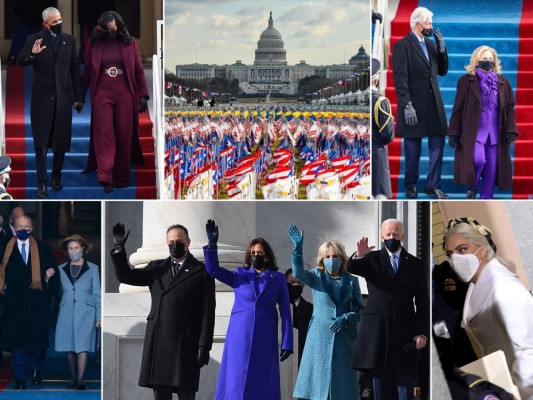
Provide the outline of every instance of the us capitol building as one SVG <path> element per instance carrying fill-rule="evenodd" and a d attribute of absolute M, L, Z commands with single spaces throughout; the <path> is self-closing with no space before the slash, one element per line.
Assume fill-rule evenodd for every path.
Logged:
<path fill-rule="evenodd" d="M 368 70 L 370 63 L 370 57 L 365 53 L 365 49 L 361 46 L 358 53 L 349 60 L 349 64 L 318 66 L 312 66 L 302 61 L 297 65 L 291 66 L 287 64 L 287 54 L 281 34 L 274 26 L 271 11 L 267 29 L 262 32 L 255 53 L 255 60 L 253 65 L 245 65 L 238 59 L 235 64 L 222 66 L 196 63 L 176 66 L 176 75 L 181 78 L 200 80 L 215 78 L 225 78 L 229 80 L 238 79 L 240 88 L 245 94 L 296 94 L 299 80 L 309 76 L 315 75 L 325 78 L 342 80 L 352 78 L 355 73 L 361 73 Z"/>

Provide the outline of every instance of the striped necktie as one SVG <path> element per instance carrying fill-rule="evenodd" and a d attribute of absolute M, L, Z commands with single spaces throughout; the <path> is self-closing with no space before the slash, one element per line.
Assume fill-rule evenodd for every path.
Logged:
<path fill-rule="evenodd" d="M 26 263 L 27 265 L 27 254 L 26 250 L 25 246 L 26 248 L 26 243 L 22 243 L 22 247 L 21 254 L 25 265 Z"/>
<path fill-rule="evenodd" d="M 396 254 L 391 254 L 391 264 L 393 268 L 394 273 L 396 273 L 398 268 L 397 259 L 397 258 Z"/>

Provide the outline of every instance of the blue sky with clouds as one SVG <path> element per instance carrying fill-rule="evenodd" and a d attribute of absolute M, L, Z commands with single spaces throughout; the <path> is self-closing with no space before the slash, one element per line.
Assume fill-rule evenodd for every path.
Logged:
<path fill-rule="evenodd" d="M 357 53 L 361 43 L 370 55 L 370 9 L 368 0 L 330 0 L 316 1 L 294 0 L 218 0 L 165 0 L 165 68 L 175 72 L 175 64 L 205 63 L 210 64 L 231 64 L 239 60 L 248 65 L 253 64 L 255 51 L 261 32 L 268 27 L 269 11 L 273 12 L 274 26 L 281 34 L 287 51 L 287 60 L 290 66 L 296 64 L 303 60 L 312 65 L 341 64 Z"/>

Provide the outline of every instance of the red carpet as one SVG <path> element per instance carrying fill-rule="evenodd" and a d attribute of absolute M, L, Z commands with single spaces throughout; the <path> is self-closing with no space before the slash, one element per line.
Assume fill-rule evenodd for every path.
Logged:
<path fill-rule="evenodd" d="M 12 155 L 25 153 L 25 109 L 24 111 L 25 72 L 24 68 L 8 65 L 6 73 L 6 96 L 6 100 L 5 120 L 6 154 L 12 157 L 12 163 L 11 168 L 15 171 L 25 171 L 26 167 L 25 162 L 19 158 Z M 11 187 L 18 187 L 22 188 L 26 187 L 25 173 L 19 173 L 17 174 L 10 174 L 11 180 Z"/>
<path fill-rule="evenodd" d="M 418 5 L 418 0 L 401 0 L 395 17 L 391 24 L 391 28 L 390 51 L 388 57 L 389 68 L 387 72 L 387 85 L 385 94 L 389 99 L 391 103 L 392 112 L 396 120 L 397 99 L 394 87 L 392 72 L 392 51 L 395 43 L 406 35 L 410 30 L 410 17 L 413 11 Z M 402 139 L 395 137 L 394 141 L 388 145 L 389 159 L 391 179 L 393 198 L 395 198 L 398 191 L 398 178 L 400 174 L 400 162 L 402 151 Z"/>
<path fill-rule="evenodd" d="M 515 146 L 513 188 L 513 199 L 526 199 L 529 195 L 533 193 L 533 134 L 531 133 L 533 129 L 533 1 L 529 0 L 523 0 L 522 16 L 519 27 L 520 38 L 519 45 L 518 68 L 516 98 L 516 109 L 519 137 Z"/>

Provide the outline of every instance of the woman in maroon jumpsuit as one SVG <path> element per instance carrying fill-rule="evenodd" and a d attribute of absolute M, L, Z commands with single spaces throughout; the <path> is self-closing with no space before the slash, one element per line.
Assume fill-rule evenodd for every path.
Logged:
<path fill-rule="evenodd" d="M 88 160 L 85 172 L 97 170 L 99 182 L 103 185 L 105 193 L 111 192 L 114 187 L 121 188 L 129 186 L 130 174 L 130 161 L 144 165 L 143 155 L 140 148 L 138 114 L 146 111 L 149 97 L 139 51 L 134 38 L 130 36 L 126 26 L 119 14 L 113 11 L 106 11 L 100 17 L 92 35 L 88 48 L 85 67 L 83 73 L 83 82 L 84 94 L 90 86 L 91 110 L 90 146 Z"/>

